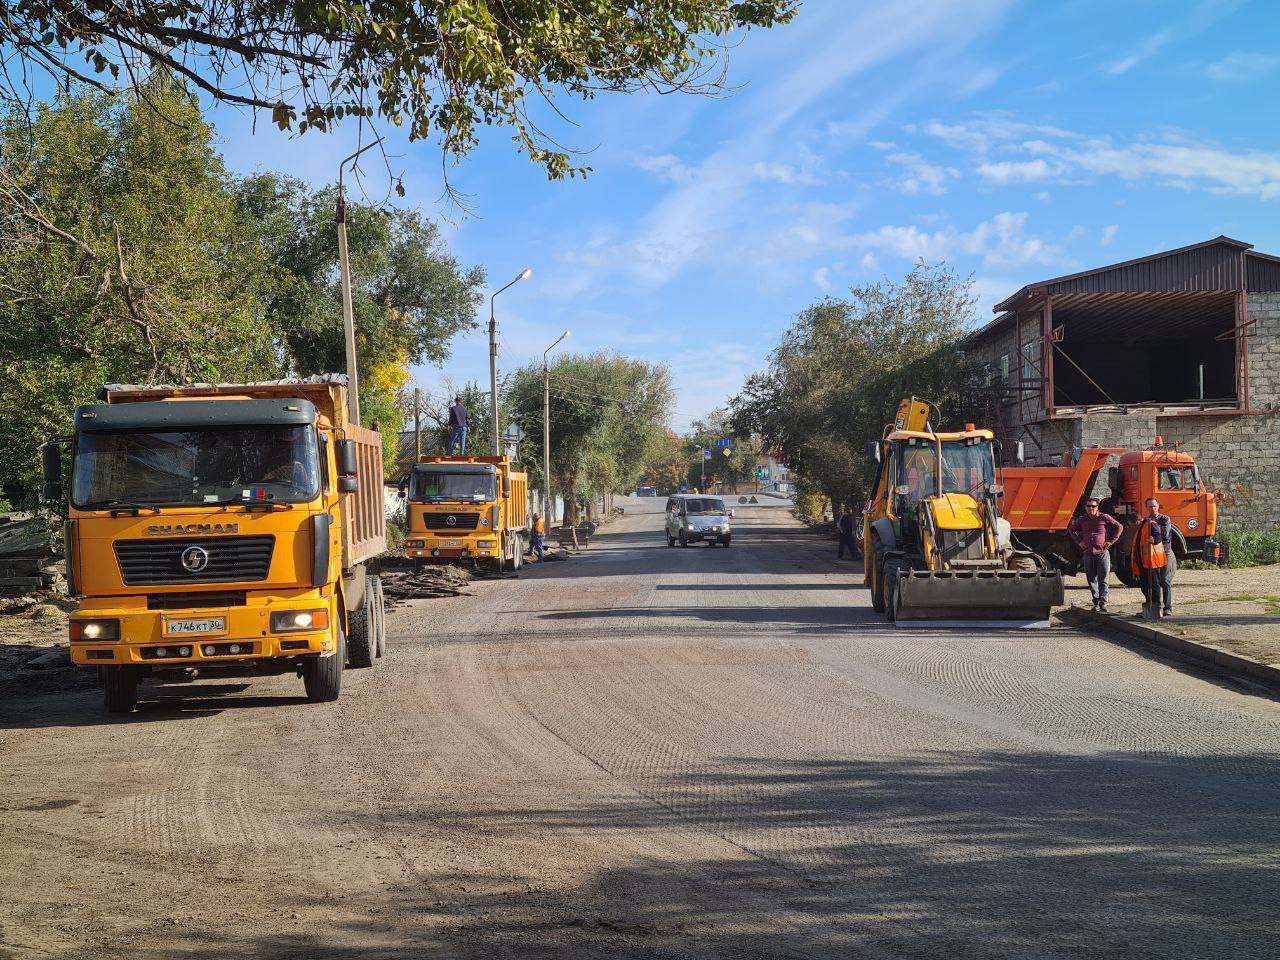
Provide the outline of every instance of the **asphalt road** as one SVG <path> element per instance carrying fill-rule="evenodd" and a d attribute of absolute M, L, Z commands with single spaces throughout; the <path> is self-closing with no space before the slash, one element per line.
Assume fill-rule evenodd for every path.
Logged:
<path fill-rule="evenodd" d="M 391 614 L 391 658 L 376 670 L 351 673 L 339 704 L 306 706 L 293 678 L 169 689 L 128 721 L 105 721 L 92 688 L 21 693 L 0 706 L 0 957 L 691 958 L 803 957 L 1272 958 L 1280 955 L 1280 703 L 1190 674 L 1124 646 L 1064 629 L 1013 634 L 893 631 L 871 613 L 856 570 L 774 508 L 742 509 L 732 548 L 667 548 L 659 530 L 661 501 L 638 502 L 577 560 L 528 569 L 520 579 L 478 583 L 476 597 L 419 602 Z"/>

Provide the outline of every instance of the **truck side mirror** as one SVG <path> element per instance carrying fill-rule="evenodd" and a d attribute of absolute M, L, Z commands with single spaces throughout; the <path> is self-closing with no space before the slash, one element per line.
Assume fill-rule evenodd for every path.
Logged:
<path fill-rule="evenodd" d="M 504 498 L 510 498 L 511 494 L 511 482 L 509 474 L 503 473 L 502 491 Z"/>
<path fill-rule="evenodd" d="M 879 441 L 868 441 L 866 447 L 866 455 L 868 459 L 877 464 L 881 463 L 881 447 Z"/>
<path fill-rule="evenodd" d="M 347 494 L 359 492 L 359 482 L 357 477 L 353 475 L 339 475 L 337 487 L 339 493 Z"/>
<path fill-rule="evenodd" d="M 43 475 L 42 500 L 46 502 L 53 502 L 60 501 L 63 495 L 62 482 L 62 456 L 61 445 L 56 441 L 51 440 L 41 446 L 42 467 Z"/>
<path fill-rule="evenodd" d="M 1020 440 L 1015 442 L 1014 447 L 1014 460 L 1017 466 L 1022 466 L 1025 462 L 1025 445 L 1023 441 Z"/>

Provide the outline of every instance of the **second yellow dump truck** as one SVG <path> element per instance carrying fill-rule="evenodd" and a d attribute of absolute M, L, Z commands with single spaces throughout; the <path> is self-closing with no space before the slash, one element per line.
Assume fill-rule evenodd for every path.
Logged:
<path fill-rule="evenodd" d="M 407 526 L 405 557 L 420 563 L 448 563 L 471 562 L 498 570 L 518 571 L 522 565 L 529 522 L 527 474 L 513 469 L 507 457 L 424 456 L 414 465 L 407 480 Z"/>
<path fill-rule="evenodd" d="M 98 391 L 102 402 L 77 408 L 72 439 L 66 577 L 81 606 L 69 619 L 72 662 L 101 670 L 108 711 L 131 712 L 139 699 L 139 682 L 296 673 L 314 703 L 338 698 L 344 666 L 370 667 L 385 649 L 382 588 L 370 564 L 385 548 L 381 435 L 347 419 L 346 377 L 330 375 L 306 379 L 241 385 L 111 386 Z M 45 499 L 61 499 L 61 443 L 44 445 Z"/>

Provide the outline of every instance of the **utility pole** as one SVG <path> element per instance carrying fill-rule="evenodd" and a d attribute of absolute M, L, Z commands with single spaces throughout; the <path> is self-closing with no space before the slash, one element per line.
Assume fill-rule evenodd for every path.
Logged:
<path fill-rule="evenodd" d="M 531 268 L 526 268 L 514 279 L 490 296 L 490 320 L 488 329 L 489 337 L 491 393 L 491 405 L 493 436 L 493 456 L 501 456 L 501 443 L 499 421 L 497 375 L 497 351 L 496 318 L 494 310 L 494 302 L 497 296 L 516 283 L 529 278 L 532 272 Z"/>
<path fill-rule="evenodd" d="M 415 463 L 422 455 L 421 420 L 421 392 L 420 388 L 414 387 L 414 419 L 415 441 Z"/>
<path fill-rule="evenodd" d="M 554 507 L 551 498 L 551 483 L 550 479 L 551 471 L 550 445 L 549 410 L 549 374 L 548 355 L 551 350 L 563 340 L 572 334 L 567 330 L 544 351 L 544 399 L 543 462 L 544 484 L 544 508 L 547 522 L 554 522 Z"/>
<path fill-rule="evenodd" d="M 380 143 L 383 138 L 379 138 L 358 150 L 340 163 L 335 216 L 337 232 L 339 264 L 341 284 L 346 370 L 348 381 L 348 416 L 351 422 L 358 426 L 360 422 L 359 394 L 350 260 L 348 250 L 343 173 L 346 165 L 356 160 L 360 154 Z"/>

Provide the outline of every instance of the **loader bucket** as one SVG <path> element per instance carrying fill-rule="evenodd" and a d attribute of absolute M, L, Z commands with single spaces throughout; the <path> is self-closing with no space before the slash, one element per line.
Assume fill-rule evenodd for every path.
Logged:
<path fill-rule="evenodd" d="M 1047 626 L 1052 607 L 1064 603 L 1064 587 L 1061 573 L 1057 571 L 968 570 L 964 571 L 902 571 L 894 611 L 894 622 L 916 626 L 941 626 L 948 625 L 1006 627 Z"/>

